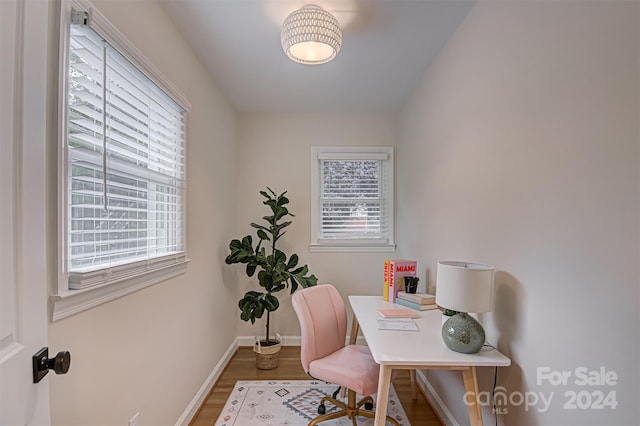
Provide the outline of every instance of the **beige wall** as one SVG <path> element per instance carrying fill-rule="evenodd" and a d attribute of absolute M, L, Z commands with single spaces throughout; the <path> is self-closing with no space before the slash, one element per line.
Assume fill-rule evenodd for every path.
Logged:
<path fill-rule="evenodd" d="M 437 261 L 447 259 L 486 262 L 496 266 L 496 308 L 484 318 L 489 340 L 512 358 L 512 367 L 500 369 L 498 384 L 504 386 L 509 397 L 515 391 L 554 394 L 550 407 L 544 413 L 542 403 L 528 409 L 509 403 L 504 424 L 586 425 L 611 424 L 638 424 L 638 388 L 639 136 L 638 121 L 639 7 L 637 2 L 517 2 L 479 1 L 430 68 L 404 113 L 397 152 L 399 253 L 419 259 L 433 284 Z M 574 371 L 577 366 L 595 370 L 601 367 L 616 372 L 620 380 L 615 387 L 582 387 L 574 384 L 574 374 L 565 386 L 536 385 L 537 367 Z M 458 422 L 468 422 L 461 381 L 456 373 L 429 373 L 429 379 Z M 594 410 L 565 410 L 566 391 L 616 391 L 617 409 Z M 493 370 L 482 369 L 480 389 L 491 390 Z M 489 409 L 484 409 L 487 423 L 494 422 Z"/>
<path fill-rule="evenodd" d="M 394 253 L 310 253 L 310 162 L 312 146 L 395 146 L 398 132 L 396 115 L 387 114 L 240 114 L 239 123 L 237 189 L 238 193 L 237 232 L 236 238 L 240 238 L 249 233 L 256 237 L 248 223 L 261 221 L 261 217 L 268 212 L 263 205 L 259 191 L 267 186 L 278 191 L 287 190 L 291 201 L 290 210 L 296 215 L 280 247 L 288 254 L 297 253 L 301 261 L 308 264 L 321 283 L 332 283 L 338 287 L 345 298 L 351 294 L 381 294 L 382 261 Z M 281 308 L 274 314 L 275 324 L 272 330 L 284 336 L 299 336 L 300 332 L 297 319 L 290 305 L 288 292 L 280 292 Z M 243 266 L 233 264 L 230 268 L 240 281 L 239 298 L 247 289 L 257 289 L 256 280 L 249 280 L 244 274 Z M 254 325 L 239 321 L 238 336 L 262 335 L 264 331 L 264 320 Z"/>
<path fill-rule="evenodd" d="M 49 330 L 50 348 L 70 350 L 73 360 L 70 373 L 51 380 L 52 423 L 58 425 L 126 425 L 135 412 L 140 412 L 140 425 L 163 425 L 174 424 L 235 338 L 234 310 L 236 289 L 226 283 L 223 257 L 226 243 L 235 225 L 235 192 L 229 176 L 234 175 L 235 147 L 235 115 L 190 49 L 157 4 L 150 1 L 120 2 L 95 0 L 94 5 L 137 47 L 187 96 L 193 106 L 188 121 L 188 254 L 191 260 L 186 274 L 125 297 L 51 324 Z"/>

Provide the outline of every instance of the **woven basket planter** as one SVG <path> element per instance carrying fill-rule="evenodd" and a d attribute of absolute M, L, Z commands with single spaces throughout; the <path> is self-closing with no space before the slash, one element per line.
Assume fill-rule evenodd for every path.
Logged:
<path fill-rule="evenodd" d="M 271 370 L 277 368 L 279 364 L 279 355 L 281 348 L 282 338 L 277 334 L 277 343 L 269 346 L 262 346 L 260 340 L 256 338 L 253 349 L 255 354 L 256 363 L 256 367 L 261 370 Z"/>

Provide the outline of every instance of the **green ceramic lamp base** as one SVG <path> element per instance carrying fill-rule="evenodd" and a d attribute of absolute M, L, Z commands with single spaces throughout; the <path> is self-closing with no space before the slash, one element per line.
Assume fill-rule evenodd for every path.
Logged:
<path fill-rule="evenodd" d="M 484 344 L 485 340 L 485 333 L 483 328 L 479 322 L 466 313 L 458 313 L 450 318 L 443 324 L 442 331 L 442 337 L 444 342 L 449 349 L 457 352 L 470 354 L 478 352 Z"/>

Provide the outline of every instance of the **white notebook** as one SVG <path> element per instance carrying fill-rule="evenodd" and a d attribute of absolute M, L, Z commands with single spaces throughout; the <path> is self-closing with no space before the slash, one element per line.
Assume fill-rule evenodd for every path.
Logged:
<path fill-rule="evenodd" d="M 388 330 L 411 331 L 419 331 L 417 324 L 412 319 L 408 318 L 401 318 L 387 319 L 379 318 L 377 322 L 379 330 Z"/>

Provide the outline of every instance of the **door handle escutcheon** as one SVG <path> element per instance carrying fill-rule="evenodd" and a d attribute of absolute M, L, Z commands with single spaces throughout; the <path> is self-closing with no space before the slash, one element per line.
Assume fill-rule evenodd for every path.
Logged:
<path fill-rule="evenodd" d="M 51 368 L 56 374 L 65 374 L 69 371 L 71 360 L 70 353 L 67 351 L 61 351 L 53 358 L 48 358 L 48 348 L 44 347 L 37 352 L 32 358 L 33 372 L 33 383 L 37 383 L 43 379 L 48 373 Z"/>

